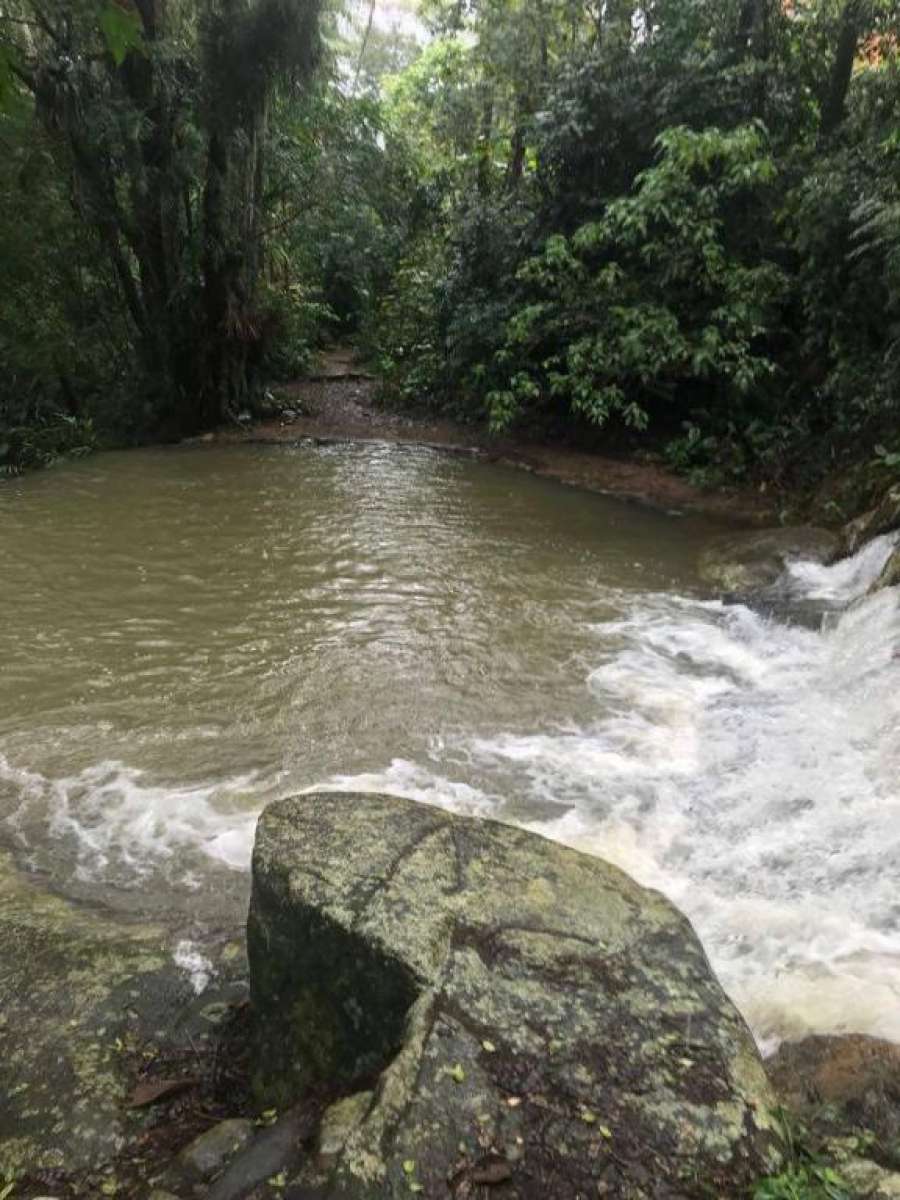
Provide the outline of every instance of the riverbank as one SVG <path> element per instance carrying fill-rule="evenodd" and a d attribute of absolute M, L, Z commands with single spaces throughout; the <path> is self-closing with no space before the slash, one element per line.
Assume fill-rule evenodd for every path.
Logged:
<path fill-rule="evenodd" d="M 474 456 L 586 490 L 655 506 L 661 509 L 695 513 L 755 526 L 777 524 L 779 508 L 770 496 L 750 488 L 700 489 L 656 462 L 584 452 L 563 444 L 492 435 L 480 427 L 384 407 L 378 399 L 378 381 L 359 368 L 347 352 L 338 351 L 326 356 L 316 374 L 276 389 L 270 416 L 256 424 L 219 430 L 208 440 L 290 443 L 308 440 L 323 443 L 378 441 L 401 445 L 418 445 L 447 452 Z"/>
<path fill-rule="evenodd" d="M 33 1061 L 12 1090 L 0 1183 L 3 1200 L 318 1200 L 422 1195 L 450 1200 L 576 1200 L 591 1182 L 608 1200 L 651 1200 L 668 1176 L 685 1200 L 891 1200 L 900 1194 L 900 1046 L 860 1035 L 806 1037 L 761 1062 L 745 1026 L 718 985 L 689 923 L 665 900 L 604 862 L 495 822 L 479 822 L 392 797 L 319 794 L 283 800 L 263 813 L 257 837 L 247 963 L 242 939 L 221 946 L 202 990 L 185 989 L 153 929 L 129 927 L 46 895 L 1 861 L 5 920 L 0 926 L 6 974 L 27 976 L 32 991 L 5 1013 Z M 17 928 L 60 938 L 49 955 L 46 935 L 40 990 Z M 527 989 L 529 1020 L 521 1020 L 521 989 Z M 55 1063 L 52 1089 L 39 1061 Z"/>

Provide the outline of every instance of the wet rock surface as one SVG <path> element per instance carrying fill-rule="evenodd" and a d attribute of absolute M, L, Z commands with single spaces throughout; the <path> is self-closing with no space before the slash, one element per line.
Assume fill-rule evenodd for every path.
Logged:
<path fill-rule="evenodd" d="M 770 1111 L 774 1100 L 750 1035 L 714 977 L 689 922 L 664 899 L 605 863 L 511 827 L 468 819 L 393 797 L 319 794 L 280 801 L 266 809 L 258 825 L 248 937 L 258 1042 L 255 1087 L 264 1100 L 282 1102 L 327 1079 L 359 1094 L 326 1112 L 315 1155 L 292 1178 L 286 1196 L 359 1198 L 425 1196 L 566 1199 L 584 1195 L 644 1199 L 738 1194 L 779 1162 L 779 1145 Z"/>
<path fill-rule="evenodd" d="M 896 1200 L 900 1195 L 900 1045 L 867 1036 L 852 1034 L 835 1036 L 818 1035 L 782 1045 L 766 1066 L 775 1091 L 809 1152 L 836 1171 L 845 1193 L 857 1200 Z"/>
<path fill-rule="evenodd" d="M 178 1155 L 178 1167 L 187 1177 L 196 1180 L 205 1180 L 219 1174 L 230 1160 L 247 1147 L 254 1137 L 256 1131 L 253 1122 L 246 1119 L 232 1118 L 220 1122 L 191 1141 Z"/>
<path fill-rule="evenodd" d="M 872 591 L 878 591 L 882 589 L 895 586 L 900 585 L 900 549 L 895 549 L 888 560 L 880 575 L 872 587 Z"/>
<path fill-rule="evenodd" d="M 0 862 L 0 1089 L 0 1175 L 47 1169 L 77 1170 L 107 1160 L 122 1148 L 128 1083 L 122 1060 L 123 1037 L 128 1024 L 154 1018 L 151 1009 L 181 984 L 176 970 L 170 971 L 163 931 L 150 926 L 128 930 L 31 886 L 5 855 Z"/>
<path fill-rule="evenodd" d="M 244 948 L 228 941 L 208 951 L 216 956 L 215 984 L 199 996 L 189 975 L 174 962 L 172 933 L 155 924 L 133 923 L 56 896 L 18 870 L 9 855 L 0 852 L 0 1179 L 24 1180 L 17 1195 L 96 1196 L 110 1194 L 145 1197 L 147 1188 L 135 1182 L 160 1152 L 171 1153 L 196 1133 L 193 1111 L 201 1075 L 208 1071 L 215 1032 L 246 994 Z"/>
<path fill-rule="evenodd" d="M 266 1183 L 277 1189 L 287 1180 L 287 1169 L 294 1167 L 303 1156 L 303 1146 L 314 1130 L 317 1113 L 302 1105 L 284 1114 L 272 1127 L 260 1131 L 253 1140 L 234 1157 L 223 1174 L 213 1183 L 207 1194 L 207 1200 L 242 1200 L 251 1195 L 259 1185 Z"/>
<path fill-rule="evenodd" d="M 783 1045 L 766 1064 L 769 1076 L 782 1102 L 787 1109 L 814 1127 L 822 1137 L 857 1137 L 884 1166 L 900 1171 L 900 1045 L 861 1035 L 824 1036 L 818 1035 Z"/>
<path fill-rule="evenodd" d="M 720 591 L 740 595 L 747 595 L 763 591 L 775 585 L 790 561 L 803 559 L 826 563 L 836 559 L 840 550 L 840 538 L 831 531 L 810 526 L 793 526 L 762 531 L 724 535 L 716 539 L 700 554 L 699 572 L 703 580 Z"/>
<path fill-rule="evenodd" d="M 900 483 L 888 489 L 875 507 L 850 521 L 843 528 L 840 541 L 841 554 L 849 555 L 855 553 L 864 543 L 876 537 L 900 528 Z"/>

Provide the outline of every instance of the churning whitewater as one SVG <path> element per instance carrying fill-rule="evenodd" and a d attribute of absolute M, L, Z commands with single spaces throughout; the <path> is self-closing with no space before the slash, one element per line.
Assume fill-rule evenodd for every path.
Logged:
<path fill-rule="evenodd" d="M 370 449 L 349 452 L 127 456 L 22 484 L 21 505 L 7 507 L 17 572 L 9 588 L 41 597 L 27 614 L 10 613 L 0 711 L 0 831 L 19 861 L 73 894 L 142 908 L 153 895 L 192 917 L 191 943 L 178 942 L 180 958 L 202 966 L 202 918 L 214 923 L 222 879 L 244 885 L 257 814 L 274 797 L 319 787 L 389 791 L 459 811 L 514 822 L 617 863 L 641 882 L 659 888 L 691 917 L 720 977 L 764 1046 L 807 1031 L 859 1030 L 900 1041 L 900 783 L 900 610 L 896 588 L 867 595 L 895 540 L 881 537 L 836 566 L 793 563 L 765 610 L 706 599 L 696 574 L 696 556 L 715 529 L 474 463 Z M 44 588 L 37 545 L 51 537 L 80 548 L 63 599 Z M 146 526 L 129 510 L 133 472 L 141 471 Z"/>

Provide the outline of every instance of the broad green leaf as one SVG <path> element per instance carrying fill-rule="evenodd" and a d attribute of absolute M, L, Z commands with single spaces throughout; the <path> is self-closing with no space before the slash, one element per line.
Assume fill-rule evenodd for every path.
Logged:
<path fill-rule="evenodd" d="M 140 18 L 134 9 L 112 2 L 105 5 L 100 14 L 99 25 L 108 49 L 117 66 L 122 65 L 129 51 L 142 49 L 142 34 Z"/>

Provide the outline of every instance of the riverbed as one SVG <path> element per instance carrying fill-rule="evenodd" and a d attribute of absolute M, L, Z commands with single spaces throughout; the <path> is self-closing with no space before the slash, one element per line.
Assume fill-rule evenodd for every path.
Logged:
<path fill-rule="evenodd" d="M 138 919 L 164 920 L 183 969 L 203 978 L 205 933 L 242 920 L 255 818 L 271 798 L 318 787 L 391 791 L 457 811 L 514 822 L 612 861 L 669 896 L 692 918 L 718 975 L 764 1046 L 810 1031 L 858 1030 L 900 1040 L 900 903 L 895 882 L 900 840 L 900 621 L 896 590 L 861 599 L 877 562 L 794 567 L 776 612 L 711 599 L 697 572 L 697 554 L 723 524 L 591 494 L 497 465 L 406 445 L 266 446 L 213 444 L 106 454 L 0 485 L 0 844 L 12 849 L 20 866 L 63 895 Z"/>

